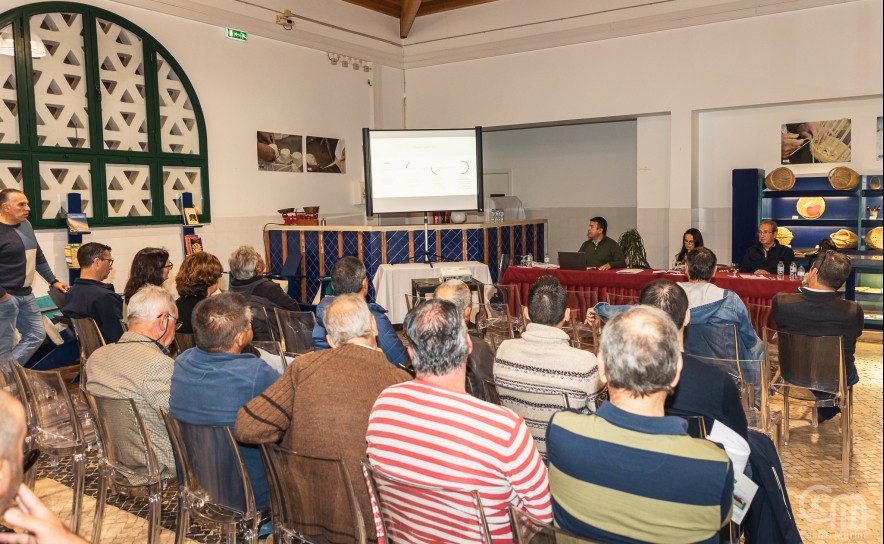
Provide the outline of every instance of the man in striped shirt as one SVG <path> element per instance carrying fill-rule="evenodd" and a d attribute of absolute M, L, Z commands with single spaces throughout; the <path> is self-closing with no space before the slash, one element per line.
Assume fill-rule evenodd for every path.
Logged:
<path fill-rule="evenodd" d="M 610 399 L 591 416 L 568 411 L 556 413 L 548 428 L 547 441 L 553 509 L 558 526 L 582 536 L 611 544 L 653 543 L 658 544 L 695 543 L 718 544 L 718 531 L 730 520 L 734 477 L 732 466 L 724 450 L 714 442 L 690 438 L 685 420 L 664 414 L 665 400 L 678 383 L 682 362 L 679 352 L 678 333 L 671 318 L 658 308 L 639 306 L 610 319 L 602 336 L 598 361 L 599 377 L 608 384 Z"/>
<path fill-rule="evenodd" d="M 404 326 L 416 375 L 416 380 L 389 387 L 380 395 L 371 412 L 367 434 L 369 460 L 373 466 L 387 474 L 416 484 L 466 490 L 478 490 L 494 543 L 512 543 L 506 508 L 511 503 L 546 522 L 552 519 L 547 472 L 523 420 L 509 409 L 483 402 L 465 392 L 466 361 L 472 346 L 463 318 L 453 303 L 439 299 L 433 299 L 414 308 L 405 318 Z M 407 522 L 415 531 L 424 535 L 427 542 L 462 540 L 466 535 L 450 521 L 408 515 Z M 425 511 L 416 498 L 411 506 L 417 511 Z"/>

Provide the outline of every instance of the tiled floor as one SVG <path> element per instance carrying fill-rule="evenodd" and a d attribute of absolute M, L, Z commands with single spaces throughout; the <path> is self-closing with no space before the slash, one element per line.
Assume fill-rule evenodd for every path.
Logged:
<path fill-rule="evenodd" d="M 854 389 L 855 446 L 851 464 L 851 477 L 849 485 L 841 482 L 840 427 L 839 418 L 820 425 L 818 429 L 811 428 L 809 410 L 793 406 L 790 443 L 782 449 L 782 459 L 788 492 L 799 529 L 806 544 L 864 543 L 884 544 L 882 487 L 884 476 L 882 465 L 882 411 L 882 344 L 860 343 L 857 350 L 857 365 L 861 381 Z M 147 521 L 142 517 L 147 504 L 141 499 L 113 500 L 108 503 L 101 542 L 119 544 L 146 541 Z M 60 482 L 67 481 L 65 467 L 54 469 L 48 466 L 41 466 L 41 477 L 37 485 L 37 494 L 66 522 L 70 515 L 70 488 Z M 174 487 L 170 487 L 164 495 L 162 542 L 173 542 L 175 523 Z M 90 495 L 85 500 L 82 533 L 90 537 L 95 500 Z M 94 475 L 95 459 L 94 452 L 90 455 L 87 473 L 87 492 L 94 495 Z M 210 533 L 193 534 L 191 542 L 220 542 L 218 535 Z M 781 409 L 782 402 L 776 398 L 772 401 L 773 409 Z"/>

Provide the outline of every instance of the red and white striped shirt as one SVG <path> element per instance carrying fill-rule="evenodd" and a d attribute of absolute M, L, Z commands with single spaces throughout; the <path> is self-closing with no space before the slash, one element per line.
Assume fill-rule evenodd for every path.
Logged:
<path fill-rule="evenodd" d="M 369 460 L 373 466 L 394 477 L 421 485 L 470 490 L 478 490 L 493 541 L 497 543 L 512 543 L 507 507 L 512 504 L 546 522 L 552 523 L 551 502 L 547 471 L 523 419 L 509 409 L 481 401 L 465 393 L 460 393 L 419 381 L 411 381 L 389 387 L 379 396 L 371 412 L 367 434 Z M 414 526 L 432 542 L 463 540 L 464 536 L 452 520 L 423 515 L 407 515 L 409 525 Z M 403 512 L 426 512 L 419 498 L 399 497 Z"/>

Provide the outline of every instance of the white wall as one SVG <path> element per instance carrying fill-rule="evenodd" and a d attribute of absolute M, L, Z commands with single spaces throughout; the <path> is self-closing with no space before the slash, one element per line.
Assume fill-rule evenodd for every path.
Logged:
<path fill-rule="evenodd" d="M 486 170 L 511 169 L 513 194 L 521 198 L 529 218 L 548 218 L 548 249 L 552 262 L 557 262 L 557 251 L 576 251 L 586 238 L 586 228 L 591 217 L 598 215 L 604 216 L 609 222 L 609 235 L 616 239 L 620 233 L 636 225 L 636 121 L 629 121 L 488 132 L 483 132 L 483 166 Z"/>

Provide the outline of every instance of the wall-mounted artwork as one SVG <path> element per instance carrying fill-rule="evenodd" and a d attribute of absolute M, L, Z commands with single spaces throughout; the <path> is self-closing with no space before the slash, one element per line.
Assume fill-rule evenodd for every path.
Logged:
<path fill-rule="evenodd" d="M 264 171 L 291 172 L 303 172 L 302 136 L 262 131 L 257 131 L 257 147 L 258 169 Z"/>
<path fill-rule="evenodd" d="M 878 161 L 882 161 L 883 156 L 882 153 L 882 134 L 882 120 L 884 120 L 884 117 L 878 115 L 876 126 L 876 156 Z"/>
<path fill-rule="evenodd" d="M 346 173 L 346 157 L 345 140 L 341 139 L 307 136 L 306 141 L 306 163 L 308 172 L 339 173 Z"/>
<path fill-rule="evenodd" d="M 851 162 L 851 120 L 846 118 L 837 120 L 783 124 L 781 128 L 781 164 L 801 164 Z"/>

